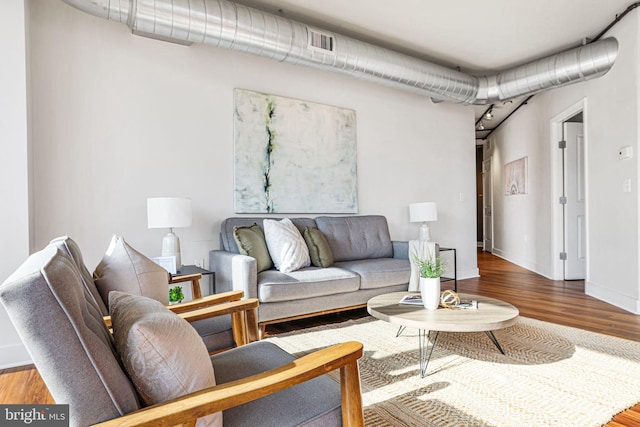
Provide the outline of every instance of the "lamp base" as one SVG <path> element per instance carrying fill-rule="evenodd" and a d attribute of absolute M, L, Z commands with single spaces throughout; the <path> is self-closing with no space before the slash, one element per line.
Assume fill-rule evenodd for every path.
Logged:
<path fill-rule="evenodd" d="M 427 222 L 423 222 L 419 230 L 419 240 L 422 241 L 431 241 L 431 238 L 429 226 Z"/>
<path fill-rule="evenodd" d="M 178 271 L 181 270 L 182 264 L 181 265 L 180 242 L 178 237 L 173 232 L 171 228 L 170 231 L 164 237 L 162 243 L 162 256 L 174 256 L 176 260 L 176 268 Z"/>

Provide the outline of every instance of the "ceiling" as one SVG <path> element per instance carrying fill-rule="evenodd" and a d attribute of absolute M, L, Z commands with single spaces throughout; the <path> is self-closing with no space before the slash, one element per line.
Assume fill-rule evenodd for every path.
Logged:
<path fill-rule="evenodd" d="M 303 22 L 452 68 L 476 75 L 490 74 L 580 45 L 585 40 L 596 36 L 633 2 L 629 0 L 459 0 L 452 1 L 418 0 L 284 0 L 235 0 L 233 1 Z M 506 103 L 495 104 L 493 109 L 494 119 L 484 121 L 485 131 L 476 130 L 476 141 L 479 143 L 526 98 L 519 98 Z M 474 109 L 477 122 L 488 106 L 468 106 Z"/>

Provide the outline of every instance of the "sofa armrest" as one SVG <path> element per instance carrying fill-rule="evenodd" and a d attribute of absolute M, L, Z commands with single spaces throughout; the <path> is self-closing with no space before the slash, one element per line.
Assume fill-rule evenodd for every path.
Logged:
<path fill-rule="evenodd" d="M 221 250 L 214 250 L 209 252 L 209 269 L 215 272 L 216 284 L 216 292 L 226 292 L 234 290 L 240 290 L 244 292 L 245 298 L 257 298 L 258 294 L 257 285 L 257 263 L 255 258 L 248 256 Z"/>
<path fill-rule="evenodd" d="M 408 241 L 392 241 L 393 249 L 393 258 L 405 259 L 409 260 L 409 245 Z"/>

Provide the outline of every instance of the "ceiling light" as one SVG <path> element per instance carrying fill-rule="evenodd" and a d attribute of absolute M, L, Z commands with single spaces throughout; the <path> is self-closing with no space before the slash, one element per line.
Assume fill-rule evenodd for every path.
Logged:
<path fill-rule="evenodd" d="M 477 128 L 479 130 L 483 130 L 485 129 L 484 125 L 482 121 L 481 120 Z"/>
<path fill-rule="evenodd" d="M 487 120 L 491 120 L 493 118 L 492 109 L 490 109 L 484 116 L 485 119 Z"/>

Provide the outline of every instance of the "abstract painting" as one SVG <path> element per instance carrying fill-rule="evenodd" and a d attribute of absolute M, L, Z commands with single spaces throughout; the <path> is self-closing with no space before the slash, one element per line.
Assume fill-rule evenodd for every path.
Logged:
<path fill-rule="evenodd" d="M 356 116 L 353 110 L 238 89 L 234 89 L 234 113 L 235 187 L 234 205 L 236 213 L 357 213 L 356 134 Z"/>
<path fill-rule="evenodd" d="M 524 157 L 508 163 L 504 165 L 504 173 L 505 195 L 514 195 L 527 194 L 527 157 Z"/>

